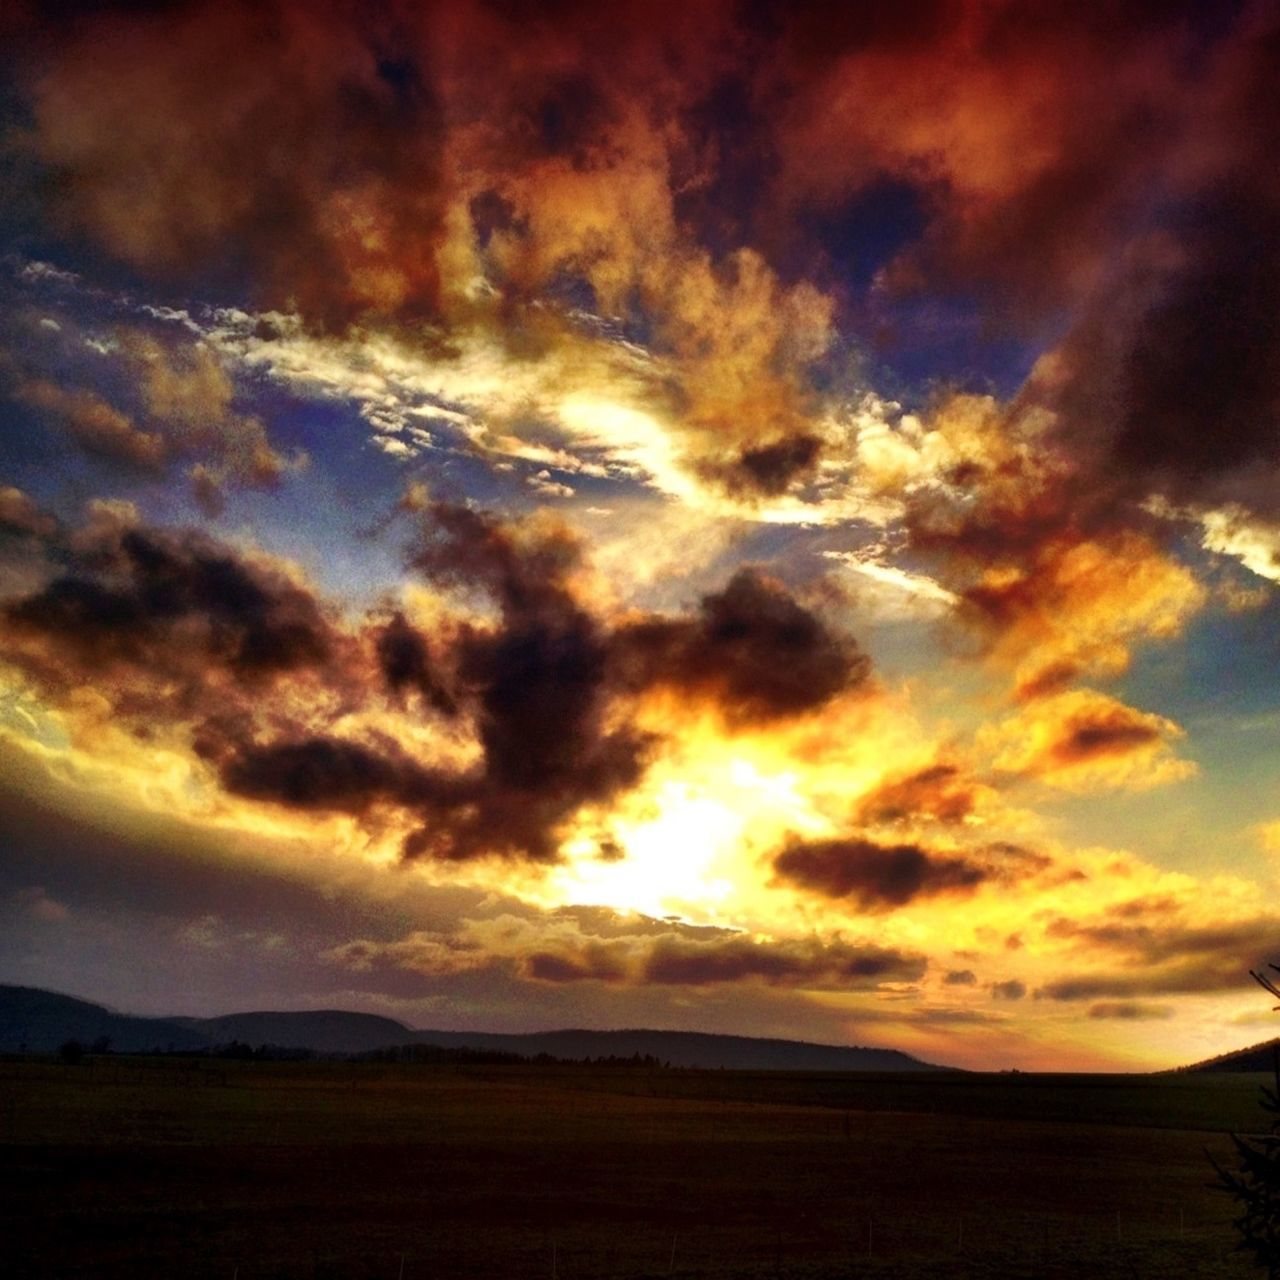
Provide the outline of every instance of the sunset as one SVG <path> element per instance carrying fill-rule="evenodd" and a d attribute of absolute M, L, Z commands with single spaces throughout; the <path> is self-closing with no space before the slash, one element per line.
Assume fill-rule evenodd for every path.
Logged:
<path fill-rule="evenodd" d="M 987 1072 L 1169 1069 L 1270 1039 L 1279 1023 L 1249 973 L 1279 958 L 1280 196 L 1276 5 L 761 4 L 197 3 L 18 5 L 5 7 L 0 492 L 0 978 L 151 1016 L 339 1008 L 457 1032 L 648 1027 L 897 1049 L 940 1065 Z"/>

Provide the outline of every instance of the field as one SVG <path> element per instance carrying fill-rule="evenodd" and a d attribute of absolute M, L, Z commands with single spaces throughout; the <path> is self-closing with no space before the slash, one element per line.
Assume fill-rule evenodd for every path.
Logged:
<path fill-rule="evenodd" d="M 614 1067 L 417 1067 L 379 1064 L 234 1062 L 107 1057 L 72 1065 L 34 1061 L 0 1061 L 0 1274 L 24 1277 L 178 1277 L 420 1280 L 427 1277 L 694 1277 L 897 1278 L 1244 1277 L 1258 1274 L 1234 1248 L 1231 1199 L 1214 1189 L 1206 1151 L 1229 1160 L 1228 1130 L 1256 1129 L 1258 1076 L 873 1076 L 649 1070 Z"/>

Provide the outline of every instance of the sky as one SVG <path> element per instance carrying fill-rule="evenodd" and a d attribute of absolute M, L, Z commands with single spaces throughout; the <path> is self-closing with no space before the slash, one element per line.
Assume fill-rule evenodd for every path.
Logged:
<path fill-rule="evenodd" d="M 795 6 L 775 0 L 526 4 L 512 0 L 19 3 L 0 13 L 0 982 L 49 987 L 146 1014 L 347 1007 L 437 1028 L 661 1027 L 896 1047 L 936 1062 L 978 1069 L 1124 1070 L 1175 1066 L 1271 1037 L 1278 1024 L 1248 971 L 1280 958 L 1280 484 L 1280 5 L 967 1 Z"/>

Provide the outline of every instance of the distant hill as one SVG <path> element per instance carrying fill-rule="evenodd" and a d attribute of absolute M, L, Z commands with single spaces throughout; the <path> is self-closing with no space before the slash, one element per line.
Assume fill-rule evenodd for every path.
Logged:
<path fill-rule="evenodd" d="M 422 1031 L 415 1033 L 417 1042 L 448 1047 L 479 1048 L 532 1056 L 542 1053 L 571 1060 L 602 1057 L 651 1056 L 673 1066 L 754 1070 L 877 1071 L 933 1070 L 941 1069 L 897 1050 L 827 1045 L 796 1041 L 689 1032 L 638 1030 L 568 1030 L 522 1034 Z"/>
<path fill-rule="evenodd" d="M 1188 1066 L 1175 1069 L 1180 1073 L 1193 1073 L 1210 1072 L 1227 1073 L 1272 1072 L 1275 1066 L 1277 1051 L 1280 1051 L 1280 1037 L 1254 1046 L 1232 1052 Z"/>
<path fill-rule="evenodd" d="M 209 1041 L 205 1035 L 184 1025 L 177 1019 L 147 1018 L 122 1015 L 86 1001 L 35 988 L 0 985 L 0 1052 L 52 1052 L 68 1041 L 75 1040 L 87 1047 L 104 1038 L 114 1052 L 136 1052 L 192 1050 L 208 1047 Z"/>
<path fill-rule="evenodd" d="M 205 1019 L 183 1018 L 180 1022 L 205 1036 L 208 1044 L 219 1045 L 236 1041 L 252 1046 L 267 1045 L 290 1048 L 306 1048 L 322 1054 L 349 1054 L 416 1042 L 419 1033 L 396 1020 L 376 1015 L 334 1010 L 288 1012 L 246 1012 Z"/>
<path fill-rule="evenodd" d="M 513 1053 L 529 1058 L 544 1054 L 563 1059 L 652 1057 L 676 1067 L 775 1070 L 851 1071 L 915 1071 L 943 1069 L 899 1051 L 692 1032 L 642 1030 L 569 1030 L 516 1034 L 413 1029 L 391 1018 L 345 1011 L 247 1012 L 212 1018 L 177 1017 L 147 1018 L 118 1014 L 90 1002 L 34 988 L 0 985 L 0 1052 L 52 1052 L 71 1039 L 87 1046 L 105 1037 L 115 1052 L 196 1051 L 237 1043 L 281 1049 L 304 1049 L 323 1054 L 353 1054 L 412 1044 Z"/>

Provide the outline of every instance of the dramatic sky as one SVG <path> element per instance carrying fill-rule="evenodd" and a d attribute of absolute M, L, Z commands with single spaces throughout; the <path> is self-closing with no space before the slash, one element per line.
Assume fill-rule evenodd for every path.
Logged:
<path fill-rule="evenodd" d="M 1280 952 L 1280 109 L 1280 4 L 914 2 L 803 6 L 772 0 L 525 4 L 512 0 L 271 0 L 54 4 L 17 0 L 0 19 L 0 981 L 49 986 L 143 1013 L 344 1006 L 448 1028 L 669 1027 L 888 1045 L 959 1066 L 1074 1068 L 1174 1065 L 1271 1036 L 1275 1016 L 1247 972 Z"/>

